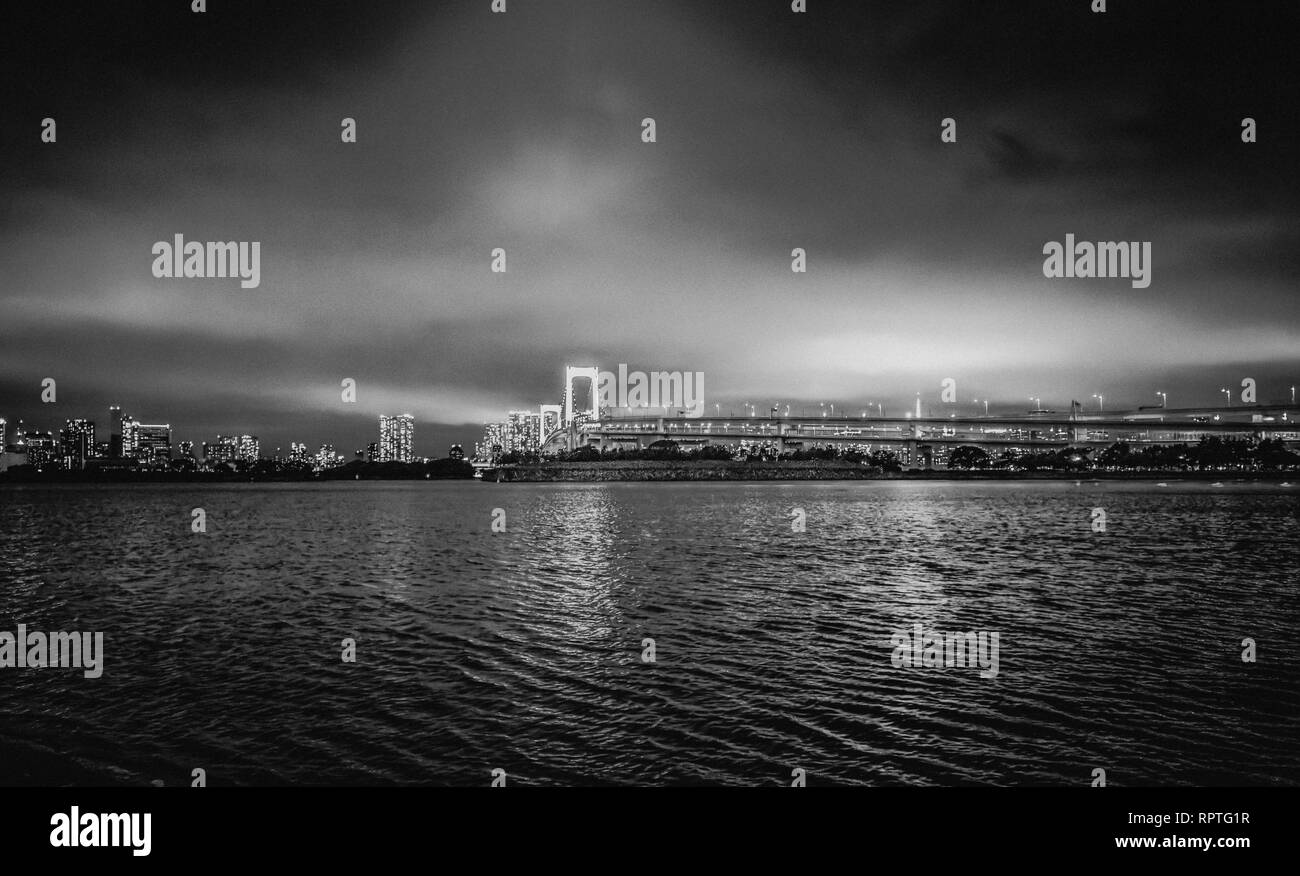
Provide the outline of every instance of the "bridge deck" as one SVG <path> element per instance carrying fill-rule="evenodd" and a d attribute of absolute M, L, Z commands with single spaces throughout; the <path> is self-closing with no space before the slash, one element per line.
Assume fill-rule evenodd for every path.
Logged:
<path fill-rule="evenodd" d="M 605 447 L 647 446 L 659 439 L 694 444 L 772 441 L 790 450 L 808 444 L 941 445 L 975 444 L 991 447 L 1089 445 L 1108 445 L 1121 441 L 1137 444 L 1195 443 L 1208 436 L 1278 438 L 1290 444 L 1300 443 L 1300 409 L 1295 406 L 1253 406 L 1226 408 L 1160 409 L 1067 415 L 1045 412 L 1017 416 L 877 417 L 726 417 L 702 418 L 627 415 L 587 422 L 573 430 L 557 430 L 547 437 L 543 449 L 547 451 L 586 445 Z"/>

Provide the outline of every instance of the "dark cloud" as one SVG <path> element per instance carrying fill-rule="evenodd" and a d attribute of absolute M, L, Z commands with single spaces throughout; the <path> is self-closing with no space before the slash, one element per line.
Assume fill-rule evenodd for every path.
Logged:
<path fill-rule="evenodd" d="M 1039 180 L 1052 177 L 1062 164 L 1059 157 L 1029 144 L 1023 139 L 1007 131 L 994 130 L 985 148 L 989 161 L 999 176 L 1014 181 Z"/>
<path fill-rule="evenodd" d="M 1102 16 L 1079 2 L 815 3 L 801 16 L 784 3 L 613 2 L 512 3 L 503 17 L 481 2 L 213 4 L 200 16 L 183 3 L 155 7 L 54 3 L 21 6 L 9 16 L 0 69 L 11 88 L 0 147 L 1 417 L 51 418 L 34 391 L 43 376 L 60 375 L 60 418 L 120 401 L 198 441 L 217 431 L 256 431 L 270 442 L 361 443 L 381 410 L 415 409 L 421 453 L 473 438 L 462 425 L 510 408 L 557 400 L 564 363 L 705 370 L 710 403 L 772 398 L 907 401 L 945 376 L 1010 405 L 1025 395 L 1147 400 L 1153 380 L 1207 403 L 1236 370 L 1289 386 L 1300 325 L 1294 304 L 1296 80 L 1284 74 L 1299 13 L 1290 6 L 1249 3 L 1116 3 Z M 1072 232 L 1087 240 L 1151 240 L 1155 259 L 1153 286 L 1042 279 L 1042 245 Z M 150 277 L 149 246 L 178 232 L 193 240 L 261 240 L 263 286 Z M 338 410 L 334 388 L 347 375 L 362 385 L 359 410 Z M 59 119 L 59 143 L 40 144 L 36 124 L 48 114 Z M 341 117 L 358 119 L 359 143 L 338 142 Z M 1260 142 L 1241 144 L 1240 119 L 1257 118 Z M 491 274 L 489 252 L 506 247 L 510 273 Z M 810 273 L 789 272 L 793 247 L 808 250 Z M 660 141 L 640 143 L 640 119 L 655 117 Z M 940 119 L 957 119 L 958 143 L 939 142 Z"/>

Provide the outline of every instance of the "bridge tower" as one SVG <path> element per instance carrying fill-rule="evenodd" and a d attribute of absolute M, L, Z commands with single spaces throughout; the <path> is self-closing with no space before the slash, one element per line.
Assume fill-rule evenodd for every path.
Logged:
<path fill-rule="evenodd" d="M 565 388 L 564 395 L 564 426 L 571 427 L 577 415 L 582 413 L 594 420 L 598 408 L 599 376 L 599 369 L 591 366 L 566 366 Z M 590 380 L 590 406 L 583 411 L 575 411 L 574 379 L 579 380 L 586 379 Z"/>
<path fill-rule="evenodd" d="M 543 404 L 539 409 L 541 427 L 540 432 L 543 440 L 552 432 L 560 428 L 563 422 L 563 406 Z"/>

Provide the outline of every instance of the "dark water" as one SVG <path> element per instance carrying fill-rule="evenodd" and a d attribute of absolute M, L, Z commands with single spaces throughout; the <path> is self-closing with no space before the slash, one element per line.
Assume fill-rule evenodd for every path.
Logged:
<path fill-rule="evenodd" d="M 959 483 L 497 485 L 477 483 L 73 487 L 0 489 L 0 629 L 104 631 L 104 676 L 87 680 L 80 670 L 0 668 L 0 784 L 188 784 L 194 767 L 206 769 L 209 784 L 488 784 L 492 769 L 505 769 L 509 784 L 789 784 L 793 768 L 806 769 L 809 784 L 1087 785 L 1099 766 L 1111 785 L 1300 784 L 1299 487 L 1235 484 Z M 932 632 L 998 631 L 999 675 L 985 680 L 976 668 L 895 668 L 890 637 L 919 623 Z M 190 533 L 191 508 L 206 510 L 208 534 Z M 1106 509 L 1107 532 L 1091 532 L 1091 508 Z M 343 638 L 357 640 L 357 663 L 340 660 Z M 1241 661 L 1244 637 L 1257 640 L 1258 662 Z M 792 532 L 791 508 L 807 512 L 807 532 Z M 492 533 L 492 508 L 505 509 L 507 532 Z M 645 637 L 655 639 L 656 663 L 641 661 Z"/>

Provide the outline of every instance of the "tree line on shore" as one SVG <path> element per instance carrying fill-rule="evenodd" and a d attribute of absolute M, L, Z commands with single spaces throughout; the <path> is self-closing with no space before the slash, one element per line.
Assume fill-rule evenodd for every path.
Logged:
<path fill-rule="evenodd" d="M 1073 471 L 1300 471 L 1300 455 L 1288 449 L 1280 439 L 1226 439 L 1211 435 L 1194 444 L 1138 445 L 1118 442 L 1098 451 L 1095 447 L 1065 447 L 1041 451 L 1005 450 L 994 453 L 975 445 L 960 445 L 947 454 L 947 469 L 965 471 Z M 475 468 L 466 460 L 446 458 L 411 463 L 354 461 L 317 471 L 310 464 L 263 459 L 252 462 L 222 463 L 206 470 L 178 465 L 165 469 L 41 470 L 32 465 L 16 466 L 0 474 L 0 482 L 67 481 L 266 481 L 472 479 Z M 896 451 L 855 446 L 814 446 L 780 452 L 774 442 L 752 442 L 735 448 L 718 445 L 682 446 L 671 440 L 659 440 L 642 449 L 601 450 L 590 446 L 548 457 L 526 451 L 503 454 L 496 464 L 509 466 L 572 462 L 670 461 L 703 461 L 768 463 L 787 461 L 821 461 L 871 467 L 887 473 L 900 473 L 905 467 Z"/>
<path fill-rule="evenodd" d="M 959 445 L 947 455 L 947 468 L 959 470 L 1058 471 L 1112 470 L 1211 471 L 1219 470 L 1282 471 L 1300 468 L 1300 454 L 1290 451 L 1280 439 L 1237 439 L 1209 436 L 1194 444 L 1133 445 L 1121 441 L 1100 450 L 1090 446 L 1031 451 L 1009 449 L 994 453 L 976 445 Z M 534 465 L 548 462 L 649 461 L 836 461 L 873 466 L 887 472 L 901 472 L 904 466 L 898 454 L 890 450 L 826 445 L 779 452 L 774 442 L 757 442 L 734 448 L 718 445 L 684 447 L 671 440 L 659 440 L 645 448 L 600 450 L 591 446 L 543 458 L 538 453 L 510 452 L 498 459 L 499 465 Z"/>
<path fill-rule="evenodd" d="M 1300 454 L 1290 451 L 1280 439 L 1224 439 L 1217 436 L 1208 436 L 1195 444 L 1134 445 L 1119 441 L 1097 452 L 1091 447 L 1068 447 L 1047 451 L 1015 454 L 1007 451 L 995 455 L 973 445 L 962 445 L 949 454 L 949 467 L 970 470 L 1049 470 L 1072 471 L 1100 470 L 1115 471 L 1285 471 L 1300 468 Z"/>
<path fill-rule="evenodd" d="M 502 465 L 533 465 L 558 462 L 677 461 L 766 462 L 787 461 L 834 461 L 874 466 L 884 471 L 901 472 L 902 465 L 897 454 L 887 450 L 868 451 L 858 448 L 815 447 L 779 452 L 774 442 L 756 442 L 735 448 L 719 445 L 702 445 L 683 447 L 672 440 L 658 440 L 644 448 L 609 449 L 603 451 L 590 445 L 553 456 L 543 457 L 536 453 L 515 451 L 503 455 L 497 462 Z"/>

